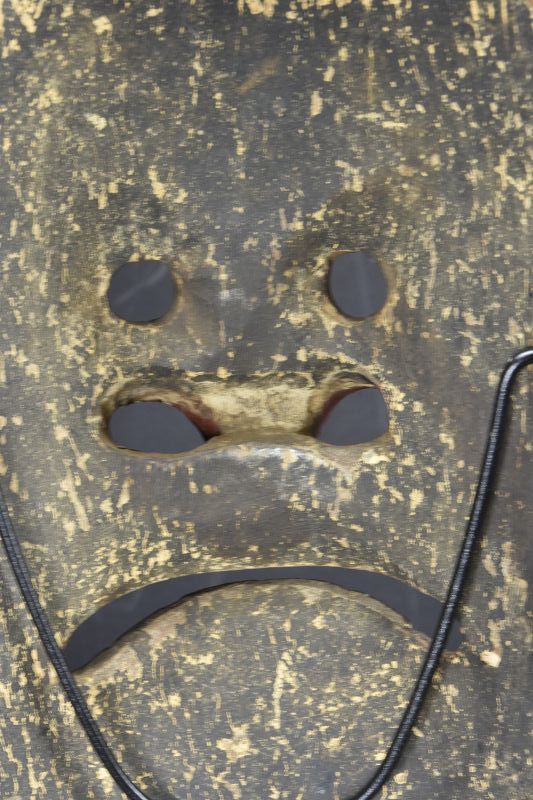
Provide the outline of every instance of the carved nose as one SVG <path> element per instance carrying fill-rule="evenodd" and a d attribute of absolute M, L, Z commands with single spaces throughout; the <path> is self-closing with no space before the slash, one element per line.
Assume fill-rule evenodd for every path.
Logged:
<path fill-rule="evenodd" d="M 368 443 L 384 435 L 389 429 L 389 413 L 386 401 L 380 388 L 361 375 L 343 373 L 330 376 L 317 386 L 304 374 L 284 376 L 258 376 L 242 379 L 231 377 L 222 380 L 211 376 L 174 386 L 128 385 L 104 402 L 104 434 L 113 445 L 139 452 L 168 454 L 184 452 L 199 447 L 209 440 L 213 446 L 265 438 L 287 442 L 287 436 L 309 437 L 329 445 L 346 446 Z"/>

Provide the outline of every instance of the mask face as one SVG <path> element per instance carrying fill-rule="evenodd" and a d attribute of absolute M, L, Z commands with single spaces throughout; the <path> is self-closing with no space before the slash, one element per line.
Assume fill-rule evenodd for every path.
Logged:
<path fill-rule="evenodd" d="M 2 90 L 4 177 L 1 214 L 0 479 L 37 588 L 62 646 L 85 619 L 114 599 L 152 583 L 197 573 L 294 565 L 337 566 L 381 572 L 442 600 L 470 509 L 499 370 L 531 332 L 525 145 L 527 3 L 508 4 L 241 0 L 236 3 L 199 1 L 178 3 L 6 4 Z M 332 800 L 356 792 L 383 756 L 408 698 L 428 641 L 383 604 L 334 585 L 289 581 L 228 586 L 191 598 L 146 623 L 77 675 L 94 714 L 125 768 L 155 797 Z M 497 494 L 462 614 L 463 646 L 448 657 L 388 797 L 525 798 L 526 532 L 532 528 L 528 382 L 520 381 Z M 6 589 L 0 681 L 0 732 L 9 746 L 0 773 L 3 798 L 30 797 L 39 782 L 49 798 L 119 797 L 58 689 L 5 562 L 0 563 Z M 187 452 L 156 454 L 117 446 L 109 434 L 116 409 L 156 400 L 178 410 L 194 427 Z M 332 266 L 346 253 L 373 265 L 385 287 L 386 301 L 370 316 L 347 315 L 353 298 L 332 286 Z M 320 435 L 349 392 L 379 390 L 365 412 L 369 441 L 336 446 Z M 129 262 L 156 262 L 154 276 L 129 285 L 142 306 L 161 281 L 170 300 L 140 319 L 126 288 L 109 289 Z"/>

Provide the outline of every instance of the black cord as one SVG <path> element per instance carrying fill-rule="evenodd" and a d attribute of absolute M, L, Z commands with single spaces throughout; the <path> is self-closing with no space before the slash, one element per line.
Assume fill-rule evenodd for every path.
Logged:
<path fill-rule="evenodd" d="M 502 372 L 494 406 L 488 439 L 478 481 L 476 492 L 461 548 L 438 625 L 408 704 L 386 756 L 372 778 L 362 790 L 347 800 L 370 800 L 380 791 L 391 776 L 401 757 L 426 697 L 434 674 L 439 665 L 449 632 L 459 605 L 474 552 L 474 548 L 482 533 L 482 523 L 486 512 L 495 475 L 499 452 L 502 447 L 506 416 L 512 386 L 518 372 L 527 365 L 533 363 L 533 347 L 519 351 L 507 364 Z"/>
<path fill-rule="evenodd" d="M 22 551 L 11 522 L 3 497 L 0 494 L 0 529 L 7 554 L 29 611 L 35 624 L 48 656 L 56 671 L 62 686 L 80 722 L 102 762 L 119 787 L 123 790 L 130 800 L 150 800 L 147 796 L 133 783 L 117 762 L 89 708 L 66 663 L 54 636 L 49 620 L 39 601 L 36 591 L 32 583 Z"/>
<path fill-rule="evenodd" d="M 486 512 L 495 475 L 498 455 L 502 445 L 507 409 L 514 380 L 522 368 L 533 363 L 533 348 L 526 348 L 515 355 L 507 364 L 502 373 L 496 396 L 487 444 L 482 464 L 476 493 L 462 545 L 438 625 L 407 707 L 386 756 L 372 778 L 363 789 L 347 800 L 370 800 L 382 789 L 398 764 L 428 692 L 434 673 L 438 667 L 461 597 L 477 541 L 481 537 L 483 520 Z M 148 796 L 135 785 L 117 762 L 72 675 L 54 636 L 50 623 L 37 595 L 3 498 L 0 493 L 0 530 L 7 555 L 27 606 L 35 624 L 48 656 L 56 671 L 61 684 L 86 734 L 106 769 L 129 800 L 150 800 Z"/>

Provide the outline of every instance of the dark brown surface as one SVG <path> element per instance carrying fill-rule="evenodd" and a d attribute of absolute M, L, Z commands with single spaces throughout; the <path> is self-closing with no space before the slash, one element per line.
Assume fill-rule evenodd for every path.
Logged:
<path fill-rule="evenodd" d="M 525 143 L 529 87 L 529 8 L 527 2 L 295 2 L 69 3 L 8 0 L 0 4 L 3 66 L 0 89 L 4 173 L 0 206 L 0 479 L 40 595 L 62 645 L 80 622 L 112 599 L 148 583 L 195 572 L 305 563 L 359 567 L 385 572 L 442 599 L 472 499 L 497 375 L 508 356 L 531 338 L 529 205 Z M 335 587 L 298 583 L 225 588 L 194 599 L 148 623 L 79 677 L 89 703 L 124 766 L 158 800 L 338 800 L 361 786 L 386 746 L 408 695 L 426 642 L 382 606 Z M 399 773 L 387 789 L 387 800 L 526 800 L 531 794 L 525 705 L 529 630 L 525 613 L 528 534 L 533 527 L 530 371 L 520 382 L 497 497 L 463 613 L 465 644 L 446 664 Z M 80 800 L 120 797 L 97 761 L 50 672 L 4 559 L 0 559 L 0 795 L 8 800 Z M 116 404 L 139 399 L 170 401 L 223 432 L 189 454 L 156 458 L 116 449 L 104 433 Z M 130 325 L 111 314 L 105 297 L 112 273 L 124 260 L 154 258 L 171 265 L 179 296 L 173 309 L 154 325 Z M 370 382 L 378 384 L 390 410 L 390 431 L 369 444 L 338 449 L 307 436 L 332 395 Z M 348 320 L 327 297 L 327 271 L 332 252 L 369 251 L 383 268 L 390 289 L 384 309 L 365 321 Z"/>

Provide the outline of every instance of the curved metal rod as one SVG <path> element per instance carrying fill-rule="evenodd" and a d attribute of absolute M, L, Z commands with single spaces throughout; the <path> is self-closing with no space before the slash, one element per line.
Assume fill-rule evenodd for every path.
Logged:
<path fill-rule="evenodd" d="M 481 526 L 488 504 L 497 464 L 497 458 L 503 439 L 506 414 L 512 387 L 517 374 L 523 367 L 533 363 L 533 346 L 519 352 L 506 365 L 501 376 L 477 489 L 462 545 L 437 628 L 407 707 L 386 756 L 374 775 L 364 788 L 347 800 L 371 800 L 385 785 L 399 762 L 430 687 L 433 675 L 438 667 L 462 594 L 475 546 L 482 533 Z M 27 606 L 48 656 L 56 671 L 61 684 L 78 718 L 97 754 L 113 779 L 129 800 L 150 800 L 148 795 L 135 785 L 119 764 L 104 737 L 69 669 L 54 636 L 52 628 L 34 587 L 20 546 L 3 499 L 0 494 L 0 530 L 7 555 Z"/>

